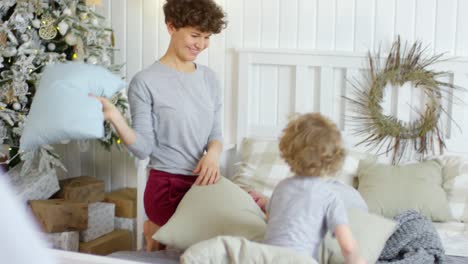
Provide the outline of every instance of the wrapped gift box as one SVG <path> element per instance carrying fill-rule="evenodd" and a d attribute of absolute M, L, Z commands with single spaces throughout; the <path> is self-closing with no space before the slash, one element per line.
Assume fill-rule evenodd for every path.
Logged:
<path fill-rule="evenodd" d="M 32 200 L 44 200 L 49 198 L 55 193 L 59 190 L 59 182 L 57 178 L 56 171 L 53 169 L 46 172 L 31 171 L 26 175 L 21 175 L 21 166 L 16 166 L 7 172 L 11 178 L 11 182 L 15 189 L 19 197 L 25 201 Z"/>
<path fill-rule="evenodd" d="M 54 233 L 46 234 L 46 238 L 49 242 L 52 248 L 57 249 L 65 250 L 69 251 L 73 251 L 77 252 L 79 249 L 79 232 L 77 231 L 69 231 L 71 232 Z"/>
<path fill-rule="evenodd" d="M 137 198 L 137 193 L 136 188 L 124 188 L 105 194 L 104 201 L 116 204 L 116 210 L 115 214 L 117 217 L 128 218 L 136 218 Z"/>
<path fill-rule="evenodd" d="M 53 199 L 49 200 L 38 200 L 28 201 L 34 214 L 45 232 L 52 233 L 70 231 L 86 230 L 88 225 L 88 204 L 86 203 L 74 201 L 69 201 L 61 199 Z"/>
<path fill-rule="evenodd" d="M 87 176 L 80 176 L 59 181 L 60 187 L 60 191 L 53 197 L 58 198 L 62 198 L 66 200 L 72 200 L 85 202 L 92 203 L 99 202 L 103 201 L 104 197 L 104 182 L 93 177 Z"/>
<path fill-rule="evenodd" d="M 85 230 L 80 232 L 80 242 L 87 242 L 95 239 L 111 232 L 114 230 L 115 205 L 111 203 L 103 203 L 99 202 L 89 204 L 88 211 L 88 228 Z"/>
<path fill-rule="evenodd" d="M 99 238 L 92 241 L 80 243 L 79 250 L 80 252 L 93 254 L 100 255 L 107 255 L 114 252 L 121 251 L 128 251 L 132 250 L 132 237 L 130 232 L 126 230 L 116 230 L 112 232 Z"/>
<path fill-rule="evenodd" d="M 133 244 L 132 243 L 132 248 L 135 249 L 136 247 L 136 218 L 127 218 L 115 217 L 115 229 L 127 230 L 131 232 Z"/>
<path fill-rule="evenodd" d="M 136 230 L 136 218 L 127 218 L 115 217 L 115 229 L 121 229 L 128 230 L 132 232 L 135 232 Z"/>

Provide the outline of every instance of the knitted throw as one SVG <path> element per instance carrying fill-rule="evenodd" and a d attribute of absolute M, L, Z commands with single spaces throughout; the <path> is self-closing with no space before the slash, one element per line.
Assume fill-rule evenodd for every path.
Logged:
<path fill-rule="evenodd" d="M 426 218 L 414 210 L 408 210 L 398 215 L 394 218 L 398 223 L 395 231 L 392 236 L 388 239 L 384 248 L 378 260 L 377 264 L 385 264 L 389 263 L 394 264 L 431 264 L 429 263 L 441 264 L 445 263 L 445 252 L 438 234 L 431 222 Z"/>

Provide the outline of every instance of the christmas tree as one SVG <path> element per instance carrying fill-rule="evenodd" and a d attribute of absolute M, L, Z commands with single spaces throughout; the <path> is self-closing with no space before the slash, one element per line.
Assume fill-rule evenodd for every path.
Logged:
<path fill-rule="evenodd" d="M 96 13 L 88 3 L 96 1 L 68 0 L 0 0 L 0 143 L 8 146 L 9 158 L 6 162 L 8 169 L 21 162 L 23 174 L 34 168 L 41 171 L 60 167 L 64 169 L 59 157 L 54 151 L 52 146 L 42 146 L 39 150 L 22 153 L 18 153 L 19 142 L 24 122 L 30 108 L 37 84 L 45 65 L 72 60 L 101 65 L 117 73 L 122 66 L 112 64 L 113 44 L 113 34 L 112 30 L 104 26 L 105 18 Z M 120 141 L 109 125 L 105 124 L 105 137 L 99 141 L 108 149 L 111 145 Z M 111 100 L 124 114 L 127 109 L 126 101 L 122 95 L 118 94 Z"/>

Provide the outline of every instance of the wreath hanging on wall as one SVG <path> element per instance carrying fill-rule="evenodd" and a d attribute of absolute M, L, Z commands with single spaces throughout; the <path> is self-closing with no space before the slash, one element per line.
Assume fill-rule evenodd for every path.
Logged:
<path fill-rule="evenodd" d="M 392 154 L 392 164 L 397 164 L 411 146 L 418 155 L 418 159 L 422 159 L 431 153 L 435 154 L 437 148 L 441 155 L 445 147 L 444 136 L 440 116 L 448 113 L 443 107 L 442 103 L 443 99 L 451 95 L 454 89 L 462 89 L 454 84 L 442 81 L 441 77 L 448 76 L 449 72 L 434 71 L 431 66 L 440 61 L 443 54 L 432 56 L 425 56 L 425 50 L 420 42 L 415 42 L 408 50 L 406 46 L 402 49 L 399 36 L 393 44 L 386 61 L 382 64 L 379 52 L 374 56 L 369 52 L 368 58 L 369 68 L 366 74 L 367 82 L 364 86 L 362 82 L 354 81 L 350 82 L 354 88 L 354 98 L 345 98 L 351 102 L 353 115 L 351 119 L 356 125 L 354 130 L 356 135 L 365 138 L 356 145 L 364 144 L 376 150 L 381 154 Z M 405 122 L 392 115 L 387 115 L 383 113 L 382 103 L 386 86 L 389 84 L 395 87 L 401 87 L 406 83 L 410 83 L 413 88 L 421 89 L 425 96 L 425 109 L 418 112 L 418 119 L 409 122 Z"/>

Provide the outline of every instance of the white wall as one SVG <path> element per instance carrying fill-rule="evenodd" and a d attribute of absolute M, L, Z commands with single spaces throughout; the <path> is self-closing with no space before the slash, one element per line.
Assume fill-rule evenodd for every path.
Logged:
<path fill-rule="evenodd" d="M 397 34 L 401 35 L 403 41 L 421 40 L 434 53 L 446 52 L 451 55 L 468 56 L 468 16 L 464 16 L 468 11 L 468 0 L 217 0 L 227 13 L 229 22 L 228 28 L 221 34 L 213 37 L 210 48 L 199 57 L 198 62 L 210 66 L 218 75 L 222 82 L 225 100 L 224 117 L 224 131 L 227 142 L 235 142 L 235 133 L 237 72 L 237 60 L 233 48 L 278 48 L 353 51 L 359 52 L 381 48 L 386 51 Z M 126 62 L 123 72 L 128 81 L 137 72 L 150 64 L 164 53 L 168 43 L 168 35 L 165 28 L 162 7 L 164 0 L 103 0 L 103 6 L 97 9 L 109 19 L 116 35 L 116 62 Z M 134 164 L 133 159 L 126 154 L 115 151 L 108 153 L 93 143 L 90 150 L 77 155 L 79 152 L 74 144 L 58 147 L 72 176 L 87 174 L 106 180 L 110 189 L 136 185 Z M 256 113 L 255 117 L 262 123 L 275 122 L 284 119 L 285 115 L 277 116 L 271 115 L 269 109 L 285 107 L 277 103 L 282 96 L 282 91 L 278 90 L 278 83 L 292 73 L 286 68 L 269 67 L 260 69 L 254 68 L 259 76 L 268 76 L 266 83 L 258 83 L 259 89 L 257 96 L 263 99 L 260 103 L 268 105 L 263 112 Z M 280 110 L 285 114 L 291 110 L 286 108 Z M 262 82 L 266 78 L 257 78 L 258 82 Z"/>

